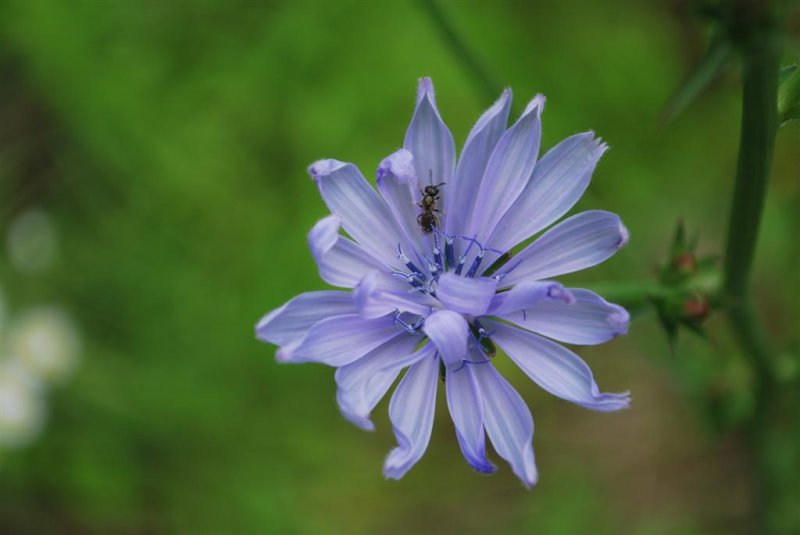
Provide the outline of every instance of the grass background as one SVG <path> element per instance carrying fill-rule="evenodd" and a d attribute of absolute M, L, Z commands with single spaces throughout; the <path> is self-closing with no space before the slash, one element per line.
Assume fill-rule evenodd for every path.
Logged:
<path fill-rule="evenodd" d="M 261 315 L 302 291 L 322 289 L 304 235 L 327 212 L 304 168 L 323 156 L 355 162 L 370 177 L 381 158 L 398 149 L 413 109 L 416 78 L 433 76 L 441 112 L 459 144 L 489 103 L 418 2 L 100 2 L 12 1 L 0 2 L 0 231 L 27 206 L 44 206 L 57 223 L 61 252 L 54 267 L 38 277 L 15 272 L 0 249 L 0 272 L 7 309 L 57 301 L 74 313 L 84 340 L 81 369 L 69 383 L 51 393 L 48 427 L 36 443 L 0 458 L 0 530 L 7 533 L 732 533 L 749 531 L 754 494 L 740 440 L 728 430 L 749 408 L 740 357 L 721 318 L 710 318 L 711 342 L 684 336 L 673 354 L 652 317 L 635 321 L 630 335 L 600 347 L 580 349 L 604 390 L 632 390 L 634 408 L 621 414 L 594 414 L 550 397 L 505 362 L 498 365 L 534 411 L 540 484 L 527 493 L 504 464 L 492 478 L 473 473 L 461 458 L 441 394 L 431 444 L 421 462 L 400 482 L 386 482 L 380 465 L 394 442 L 383 401 L 375 411 L 376 433 L 362 433 L 338 415 L 332 370 L 321 366 L 278 366 L 272 349 L 253 340 L 253 325 Z M 657 127 L 665 102 L 703 50 L 705 33 L 684 4 L 572 1 L 562 3 L 441 1 L 441 9 L 494 80 L 514 89 L 516 112 L 538 91 L 547 95 L 543 148 L 572 133 L 593 129 L 611 145 L 578 209 L 599 208 L 620 213 L 631 232 L 631 244 L 612 260 L 569 281 L 652 280 L 679 217 L 699 233 L 703 252 L 721 253 L 736 158 L 739 112 L 738 72 L 730 71 L 668 128 Z M 756 262 L 755 289 L 777 347 L 797 344 L 799 277 L 798 122 L 781 130 Z M 710 388 L 720 391 L 720 413 L 707 415 L 694 401 Z"/>

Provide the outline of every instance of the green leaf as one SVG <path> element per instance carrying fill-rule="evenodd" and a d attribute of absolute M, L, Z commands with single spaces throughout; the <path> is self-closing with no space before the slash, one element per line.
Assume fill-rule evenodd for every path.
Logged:
<path fill-rule="evenodd" d="M 778 104 L 778 110 L 779 124 L 782 125 L 792 120 L 800 119 L 800 70 L 797 64 L 782 68 L 779 77 Z"/>
<path fill-rule="evenodd" d="M 668 124 L 689 106 L 710 83 L 728 62 L 733 55 L 733 48 L 730 42 L 724 37 L 718 37 L 713 39 L 705 55 L 680 88 L 676 91 L 663 111 L 661 120 L 662 124 Z"/>

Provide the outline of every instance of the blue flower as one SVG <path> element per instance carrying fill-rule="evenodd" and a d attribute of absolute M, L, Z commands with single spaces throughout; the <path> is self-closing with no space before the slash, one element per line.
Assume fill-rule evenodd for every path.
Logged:
<path fill-rule="evenodd" d="M 437 387 L 441 375 L 461 451 L 474 470 L 487 473 L 496 470 L 486 455 L 485 435 L 527 487 L 536 483 L 532 416 L 522 398 L 496 370 L 492 362 L 497 346 L 545 391 L 592 410 L 613 411 L 629 406 L 628 393 L 601 393 L 586 362 L 559 343 L 597 345 L 627 332 L 629 315 L 622 307 L 609 303 L 590 290 L 566 288 L 550 278 L 588 268 L 606 260 L 628 241 L 628 232 L 616 214 L 590 210 L 565 219 L 525 246 L 526 241 L 561 218 L 581 197 L 606 146 L 590 132 L 570 136 L 538 159 L 544 96 L 535 96 L 513 126 L 506 128 L 512 96 L 509 89 L 476 122 L 457 162 L 454 140 L 437 110 L 431 79 L 420 81 L 415 111 L 402 148 L 382 161 L 377 170 L 377 193 L 353 164 L 321 159 L 308 168 L 332 214 L 318 222 L 309 233 L 309 243 L 323 281 L 348 291 L 319 291 L 302 294 L 265 316 L 255 328 L 258 339 L 278 346 L 277 360 L 290 363 L 317 362 L 336 367 L 337 400 L 343 416 L 365 430 L 374 429 L 369 415 L 403 370 L 408 368 L 392 396 L 389 411 L 398 445 L 385 460 L 384 475 L 397 480 L 423 456 L 431 435 Z"/>

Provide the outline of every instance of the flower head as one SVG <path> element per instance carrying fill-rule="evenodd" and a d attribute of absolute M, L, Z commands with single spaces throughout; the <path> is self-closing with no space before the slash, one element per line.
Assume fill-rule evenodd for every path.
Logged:
<path fill-rule="evenodd" d="M 627 231 L 616 214 L 588 210 L 566 219 L 523 247 L 516 247 L 560 219 L 580 199 L 606 146 L 590 132 L 573 135 L 538 159 L 544 96 L 535 96 L 512 127 L 506 128 L 512 96 L 509 89 L 477 120 L 457 161 L 453 138 L 438 112 L 431 80 L 421 79 L 415 109 L 402 148 L 382 161 L 377 170 L 377 193 L 354 164 L 321 159 L 308 168 L 332 214 L 318 222 L 309 233 L 309 244 L 323 280 L 346 291 L 307 292 L 266 315 L 255 328 L 258 339 L 278 345 L 277 359 L 283 363 L 317 362 L 336 367 L 337 400 L 343 415 L 362 429 L 374 428 L 369 415 L 403 370 L 408 368 L 392 396 L 389 411 L 398 445 L 387 457 L 383 471 L 388 478 L 400 478 L 423 456 L 431 434 L 437 388 L 441 376 L 460 448 L 469 465 L 482 473 L 496 470 L 486 455 L 485 435 L 526 486 L 535 484 L 537 476 L 532 445 L 533 419 L 523 399 L 496 370 L 492 362 L 498 347 L 541 387 L 556 396 L 593 410 L 612 411 L 628 407 L 629 395 L 601 393 L 586 362 L 558 342 L 583 345 L 600 344 L 627 332 L 629 313 L 588 290 L 566 288 L 550 278 L 591 267 L 609 258 L 628 241 Z"/>

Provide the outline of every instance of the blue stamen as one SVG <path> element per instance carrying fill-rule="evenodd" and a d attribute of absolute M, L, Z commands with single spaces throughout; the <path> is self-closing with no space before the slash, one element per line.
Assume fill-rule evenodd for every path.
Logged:
<path fill-rule="evenodd" d="M 479 267 L 484 256 L 486 251 L 482 249 L 476 257 L 467 273 L 466 277 L 471 278 L 475 275 Z"/>
<path fill-rule="evenodd" d="M 401 312 L 397 309 L 394 314 L 394 323 L 401 326 L 405 330 L 411 334 L 416 334 L 423 324 L 426 318 L 421 317 L 416 321 L 412 324 L 408 324 L 408 323 L 400 319 Z"/>
<path fill-rule="evenodd" d="M 424 281 L 420 280 L 416 275 L 405 273 L 398 271 L 392 271 L 391 274 L 402 278 L 408 283 L 417 288 L 422 288 L 424 285 Z"/>
<path fill-rule="evenodd" d="M 445 241 L 445 259 L 447 267 L 451 268 L 455 266 L 455 260 L 453 243 L 453 239 L 448 237 Z"/>
<path fill-rule="evenodd" d="M 468 238 L 457 236 L 457 238 L 468 240 L 470 244 L 464 252 L 459 258 L 457 266 L 455 272 L 456 275 L 460 275 L 466 262 L 467 257 L 472 247 L 477 241 L 473 238 Z"/>
<path fill-rule="evenodd" d="M 434 232 L 434 248 L 433 246 L 434 260 L 438 271 L 444 271 L 444 267 L 442 257 L 442 252 L 439 246 L 438 232 Z"/>
<path fill-rule="evenodd" d="M 414 264 L 404 253 L 401 247 L 398 243 L 398 253 L 397 258 L 413 273 L 423 280 L 424 280 L 425 276 L 421 269 Z"/>

